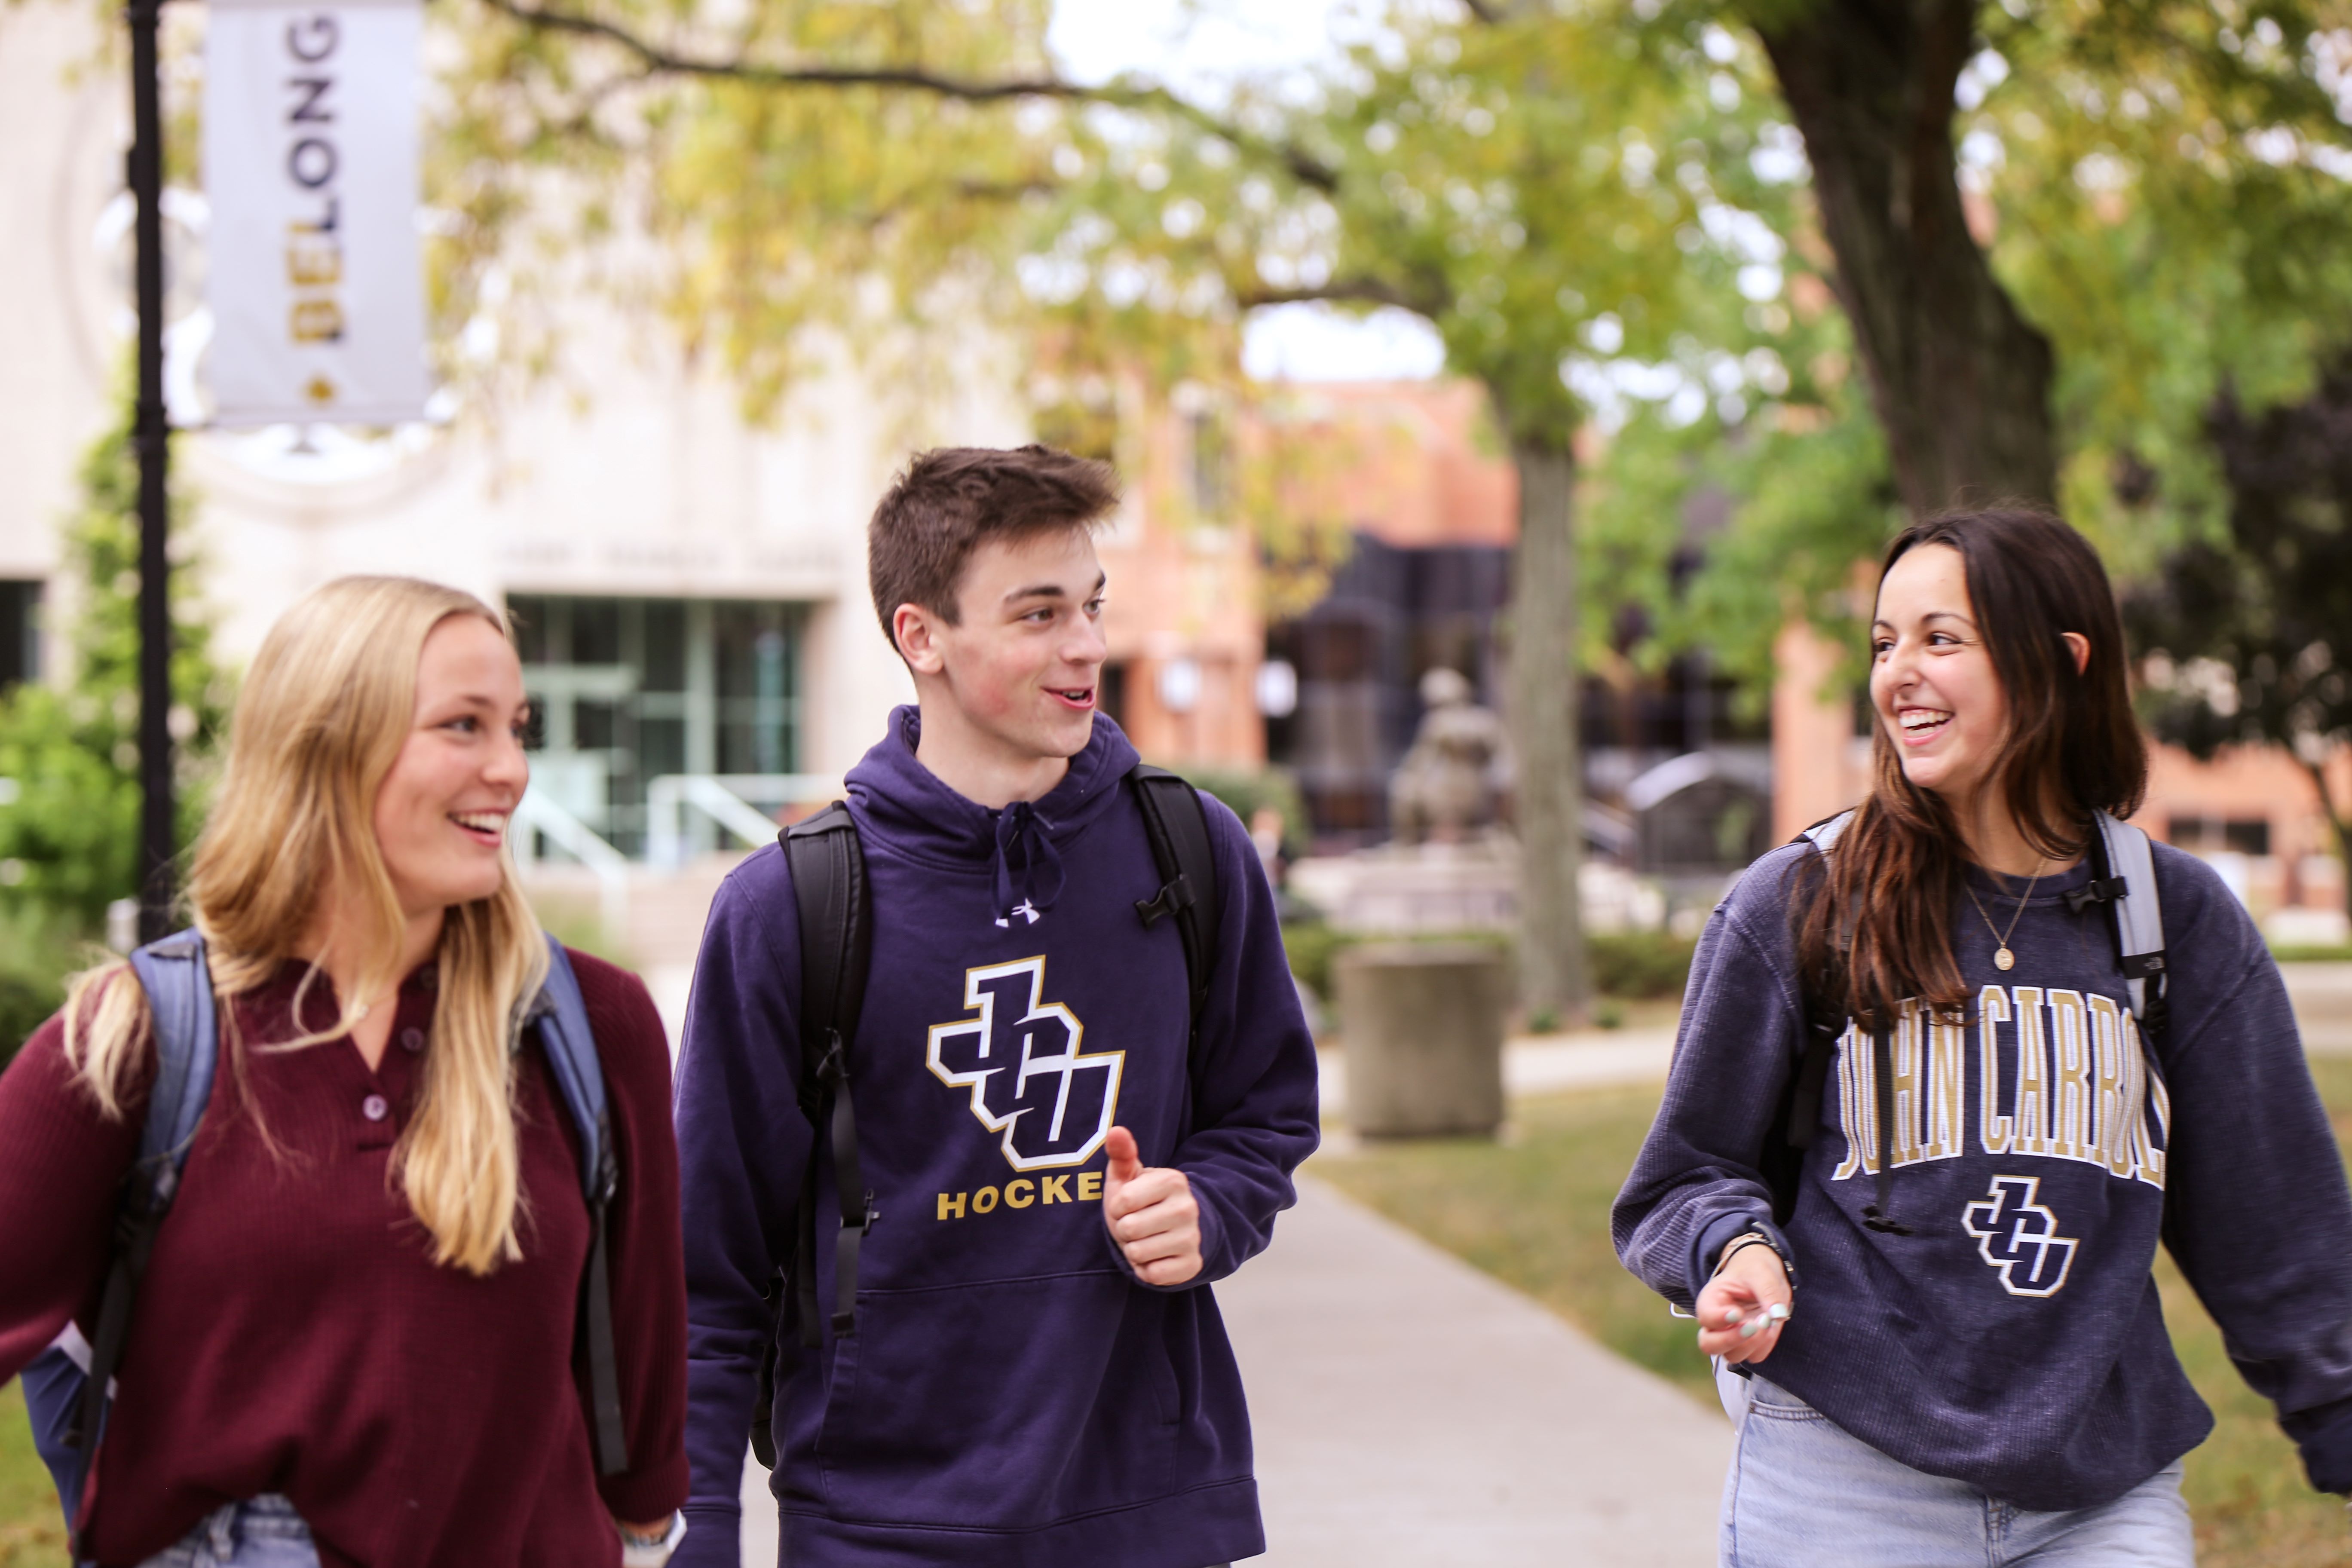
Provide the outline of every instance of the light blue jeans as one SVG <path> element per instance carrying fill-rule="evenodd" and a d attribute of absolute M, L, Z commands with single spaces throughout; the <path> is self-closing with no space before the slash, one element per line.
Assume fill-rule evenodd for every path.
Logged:
<path fill-rule="evenodd" d="M 208 1515 L 175 1545 L 147 1561 L 141 1568 L 319 1568 L 320 1562 L 309 1528 L 289 1500 L 278 1494 L 264 1494 L 244 1501 L 226 1505 Z"/>
<path fill-rule="evenodd" d="M 2074 1510 L 2032 1511 L 1986 1496 L 1965 1483 L 1912 1469 L 1847 1433 L 1798 1398 L 1759 1376 L 1746 1381 L 1719 1371 L 1724 1401 L 1739 1432 L 1724 1493 L 1719 1527 L 1720 1568 L 2194 1568 L 2190 1517 L 2180 1495 L 2181 1465 L 2177 1461 L 2108 1505 Z"/>

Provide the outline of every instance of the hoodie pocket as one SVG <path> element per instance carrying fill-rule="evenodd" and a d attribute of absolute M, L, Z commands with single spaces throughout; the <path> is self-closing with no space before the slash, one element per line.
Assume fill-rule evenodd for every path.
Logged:
<path fill-rule="evenodd" d="M 1165 1342 L 1164 1302 L 1114 1273 L 1094 1273 L 961 1285 L 931 1290 L 861 1292 L 856 1337 L 840 1348 L 817 1449 L 829 1510 L 844 1521 L 991 1530 L 1029 1530 L 1068 1517 L 1166 1496 L 1172 1483 L 1181 1404 Z"/>

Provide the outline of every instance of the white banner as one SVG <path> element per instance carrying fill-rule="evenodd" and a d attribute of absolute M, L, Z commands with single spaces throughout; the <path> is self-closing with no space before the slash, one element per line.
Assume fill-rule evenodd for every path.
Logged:
<path fill-rule="evenodd" d="M 204 179 L 209 204 L 206 295 L 215 322 L 204 366 L 217 426 L 244 426 L 295 422 L 383 425 L 420 418 L 428 391 L 418 227 L 418 86 L 422 16 L 420 0 L 367 0 L 311 6 L 270 0 L 210 0 L 205 48 Z"/>

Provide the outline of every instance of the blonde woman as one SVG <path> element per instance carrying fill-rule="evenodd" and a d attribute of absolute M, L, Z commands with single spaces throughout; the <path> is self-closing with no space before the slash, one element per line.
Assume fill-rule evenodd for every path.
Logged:
<path fill-rule="evenodd" d="M 314 591 L 271 629 L 239 700 L 221 798 L 195 851 L 188 891 L 215 995 L 221 1068 L 140 1290 L 78 1531 L 83 1556 L 103 1565 L 615 1565 L 629 1541 L 662 1541 L 687 1493 L 683 1285 L 667 1050 L 657 1015 L 636 978 L 584 955 L 568 954 L 600 1061 L 619 1182 L 604 1217 L 624 1468 L 599 1477 L 573 1348 L 593 1232 L 574 1131 L 529 1013 L 551 965 L 549 947 L 514 881 L 504 834 L 527 781 L 521 670 L 501 617 L 471 595 L 416 580 L 349 577 Z M 146 994 L 121 963 L 84 974 L 0 1081 L 0 1377 L 15 1374 L 74 1321 L 88 1334 L 110 1262 L 119 1194 L 134 1161 L 157 1056 Z"/>

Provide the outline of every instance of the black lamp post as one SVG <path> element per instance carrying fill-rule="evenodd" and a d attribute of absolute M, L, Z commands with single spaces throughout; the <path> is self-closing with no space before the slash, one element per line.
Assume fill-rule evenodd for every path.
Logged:
<path fill-rule="evenodd" d="M 140 856 L 140 941 L 148 942 L 168 933 L 173 916 L 175 825 L 173 740 L 170 728 L 172 626 L 169 601 L 168 430 L 163 387 L 163 266 L 161 203 L 163 163 L 157 37 L 163 0 L 131 0 L 125 14 L 131 28 L 134 141 L 128 158 L 128 181 L 136 203 L 137 397 L 132 439 L 140 468 L 139 746 L 142 804 Z"/>

